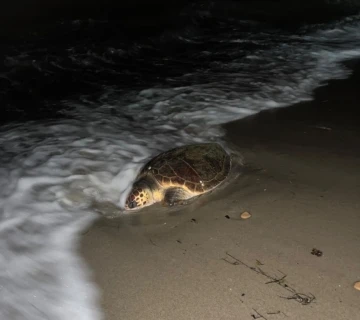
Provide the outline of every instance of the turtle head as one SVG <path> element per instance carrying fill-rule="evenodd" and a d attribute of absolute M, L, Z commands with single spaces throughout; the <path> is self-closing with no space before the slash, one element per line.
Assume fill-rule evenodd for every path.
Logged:
<path fill-rule="evenodd" d="M 132 189 L 127 198 L 125 205 L 125 209 L 128 210 L 140 209 L 141 208 L 152 204 L 154 201 L 151 189 L 150 188 L 146 183 L 140 182 L 142 183 L 135 183 L 132 188 Z"/>

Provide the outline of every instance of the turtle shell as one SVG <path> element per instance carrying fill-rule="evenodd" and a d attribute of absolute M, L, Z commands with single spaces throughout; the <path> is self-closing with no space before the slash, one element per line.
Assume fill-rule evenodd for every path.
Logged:
<path fill-rule="evenodd" d="M 213 143 L 208 143 L 204 144 L 195 144 L 176 148 L 160 154 L 148 162 L 141 171 L 140 177 L 150 176 L 156 180 L 160 186 L 164 188 L 177 187 L 182 187 L 191 193 L 196 194 L 204 193 L 211 190 L 220 184 L 228 176 L 231 165 L 231 159 L 229 155 L 219 144 Z"/>

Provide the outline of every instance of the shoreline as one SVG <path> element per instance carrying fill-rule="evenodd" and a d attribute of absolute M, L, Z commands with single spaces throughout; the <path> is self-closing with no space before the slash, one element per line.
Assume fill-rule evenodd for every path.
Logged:
<path fill-rule="evenodd" d="M 175 210 L 163 210 L 155 206 L 141 213 L 110 220 L 101 217 L 82 237 L 81 253 L 94 273 L 94 278 L 102 293 L 102 306 L 107 320 L 124 319 L 187 319 L 250 319 L 262 316 L 268 319 L 351 319 L 358 316 L 360 292 L 353 289 L 353 284 L 360 279 L 359 216 L 360 172 L 360 119 L 356 112 L 359 106 L 360 94 L 357 89 L 360 78 L 360 62 L 352 63 L 353 75 L 344 80 L 334 80 L 314 91 L 314 100 L 285 108 L 265 111 L 253 116 L 225 125 L 226 137 L 230 144 L 243 155 L 249 167 L 241 176 L 224 188 L 189 205 Z M 243 221 L 239 214 L 248 210 L 253 216 Z M 312 255 L 313 249 L 321 251 L 321 256 Z"/>
<path fill-rule="evenodd" d="M 227 138 L 231 141 L 236 139 L 234 133 L 240 134 L 247 138 L 236 142 L 239 145 L 248 147 L 253 143 L 266 142 L 275 145 L 280 143 L 295 144 L 302 144 L 313 147 L 318 141 L 311 138 L 317 133 L 321 134 L 335 130 L 352 131 L 358 133 L 358 127 L 360 123 L 360 115 L 358 111 L 358 103 L 360 99 L 360 94 L 357 92 L 360 81 L 360 60 L 355 60 L 344 63 L 348 68 L 352 70 L 352 74 L 346 79 L 341 79 L 329 80 L 322 86 L 315 89 L 313 93 L 313 100 L 298 103 L 287 107 L 265 110 L 255 115 L 223 125 L 227 133 Z M 327 141 L 324 136 L 321 142 L 325 142 L 327 148 L 332 148 L 332 141 Z M 346 146 L 335 144 L 336 148 L 346 148 Z M 355 148 L 349 153 L 359 154 Z M 289 135 L 281 135 L 282 130 L 286 131 Z M 356 142 L 358 137 L 353 137 Z M 304 130 L 308 130 L 304 136 Z M 253 130 L 254 126 L 257 130 Z"/>

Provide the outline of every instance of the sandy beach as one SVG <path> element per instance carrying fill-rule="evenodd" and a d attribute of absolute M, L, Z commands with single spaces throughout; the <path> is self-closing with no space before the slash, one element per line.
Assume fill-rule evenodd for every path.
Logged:
<path fill-rule="evenodd" d="M 81 253 L 92 270 L 94 278 L 102 293 L 102 306 L 106 319 L 188 320 L 192 319 L 227 320 L 266 319 L 333 320 L 360 318 L 360 292 L 353 288 L 355 282 L 360 280 L 360 139 L 359 118 L 356 114 L 360 105 L 360 69 L 358 64 L 351 67 L 356 71 L 350 79 L 334 81 L 316 90 L 314 101 L 299 104 L 288 108 L 269 111 L 226 125 L 227 138 L 231 146 L 242 154 L 246 164 L 239 170 L 241 175 L 223 188 L 184 207 L 168 210 L 156 206 L 116 219 L 101 218 L 82 236 Z M 244 220 L 239 215 L 245 211 L 251 212 L 251 218 Z"/>

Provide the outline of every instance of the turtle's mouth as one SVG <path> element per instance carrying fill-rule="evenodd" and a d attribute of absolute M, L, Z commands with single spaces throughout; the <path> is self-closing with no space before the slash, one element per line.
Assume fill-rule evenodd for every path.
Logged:
<path fill-rule="evenodd" d="M 126 209 L 133 209 L 137 207 L 137 202 L 134 200 L 130 201 L 128 201 L 125 206 Z"/>

